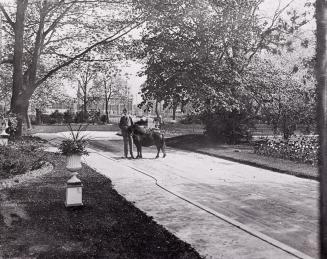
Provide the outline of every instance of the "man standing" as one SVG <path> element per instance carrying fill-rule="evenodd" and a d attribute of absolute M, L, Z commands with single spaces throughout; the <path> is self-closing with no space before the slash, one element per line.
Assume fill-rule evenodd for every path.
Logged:
<path fill-rule="evenodd" d="M 128 132 L 128 127 L 133 125 L 133 122 L 131 116 L 127 115 L 127 110 L 128 109 L 124 108 L 122 117 L 120 118 L 119 127 L 121 130 L 123 138 L 124 144 L 124 155 L 126 159 L 128 155 L 128 145 L 129 147 L 129 151 L 132 159 L 133 157 L 134 159 L 133 152 L 133 142 L 132 138 L 131 133 Z"/>

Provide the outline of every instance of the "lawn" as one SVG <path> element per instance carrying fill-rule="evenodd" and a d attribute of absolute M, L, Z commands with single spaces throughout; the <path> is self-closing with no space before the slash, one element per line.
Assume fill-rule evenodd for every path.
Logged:
<path fill-rule="evenodd" d="M 212 141 L 204 135 L 192 134 L 190 135 L 185 135 L 173 137 L 166 140 L 167 145 L 176 148 L 184 149 L 218 157 L 241 163 L 288 174 L 311 179 L 318 179 L 318 167 L 309 164 L 292 161 L 285 159 L 255 154 L 253 146 L 249 144 L 229 145 Z"/>
<path fill-rule="evenodd" d="M 33 125 L 32 129 L 28 132 L 31 134 L 38 133 L 51 133 L 64 132 L 69 131 L 67 125 L 61 124 L 55 124 L 53 125 Z M 119 131 L 119 128 L 117 124 L 107 124 L 103 125 L 99 124 L 92 125 L 94 124 L 85 124 L 85 126 L 86 130 L 91 131 Z M 80 124 L 71 124 L 73 129 L 73 130 L 77 130 Z"/>
<path fill-rule="evenodd" d="M 181 135 L 190 134 L 199 134 L 203 133 L 203 125 L 197 124 L 191 124 L 171 123 L 166 123 L 161 127 L 167 137 L 177 136 Z M 30 134 L 39 133 L 50 133 L 63 132 L 68 131 L 68 127 L 63 124 L 55 124 L 53 125 L 33 125 L 33 128 L 29 132 Z M 91 124 L 85 125 L 87 131 L 120 131 L 118 124 L 108 124 L 102 125 L 94 124 L 96 125 Z M 80 124 L 72 124 L 73 130 L 77 130 Z"/>

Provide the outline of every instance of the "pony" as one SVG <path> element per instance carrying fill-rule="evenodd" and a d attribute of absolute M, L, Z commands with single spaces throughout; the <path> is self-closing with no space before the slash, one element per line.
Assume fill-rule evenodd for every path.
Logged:
<path fill-rule="evenodd" d="M 147 121 L 145 121 L 141 120 L 141 121 L 136 122 L 128 128 L 129 133 L 132 134 L 133 141 L 137 149 L 137 154 L 136 158 L 142 158 L 142 146 L 147 147 L 154 145 L 157 147 L 157 153 L 156 158 L 159 158 L 160 150 L 161 150 L 163 154 L 163 158 L 166 157 L 165 147 L 165 143 L 164 134 L 159 131 L 161 130 L 157 129 L 149 129 L 144 126 L 147 125 Z"/>

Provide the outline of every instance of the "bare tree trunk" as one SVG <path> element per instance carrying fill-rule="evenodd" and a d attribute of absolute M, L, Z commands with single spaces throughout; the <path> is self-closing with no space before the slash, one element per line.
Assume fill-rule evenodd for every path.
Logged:
<path fill-rule="evenodd" d="M 319 140 L 320 144 L 319 161 L 320 189 L 320 258 L 327 258 L 327 130 L 327 86 L 326 82 L 327 74 L 327 48 L 326 38 L 327 22 L 327 3 L 323 0 L 316 0 L 317 37 L 317 76 L 319 99 L 318 109 L 319 123 Z"/>
<path fill-rule="evenodd" d="M 36 109 L 36 124 L 38 125 L 42 123 L 42 121 L 41 114 L 42 114 L 40 109 Z"/>
<path fill-rule="evenodd" d="M 87 98 L 86 94 L 84 94 L 83 101 L 83 120 L 86 121 L 87 119 Z"/>
<path fill-rule="evenodd" d="M 186 105 L 182 100 L 181 105 L 181 111 L 184 115 L 185 111 L 185 105 Z"/>
<path fill-rule="evenodd" d="M 173 120 L 177 119 L 176 118 L 176 114 L 177 106 L 175 103 L 173 106 Z"/>
<path fill-rule="evenodd" d="M 156 101 L 155 110 L 156 116 L 158 119 L 160 115 L 159 112 L 159 103 L 157 99 Z"/>
<path fill-rule="evenodd" d="M 28 113 L 28 108 L 25 115 L 26 125 L 27 129 L 31 129 L 31 122 L 30 117 Z"/>
<path fill-rule="evenodd" d="M 109 100 L 106 99 L 105 104 L 105 109 L 106 119 L 106 123 L 109 123 L 109 110 L 108 112 L 109 106 Z"/>
<path fill-rule="evenodd" d="M 27 114 L 28 110 L 29 104 L 24 97 L 20 96 L 14 106 L 10 106 L 12 107 L 12 112 L 13 112 L 18 115 L 17 116 L 18 123 L 17 126 L 17 130 L 15 134 L 17 137 L 22 136 L 23 132 L 23 121 Z"/>
<path fill-rule="evenodd" d="M 23 47 L 24 27 L 25 13 L 27 6 L 27 0 L 17 1 L 17 9 L 15 26 L 14 31 L 15 29 L 15 38 L 13 64 L 13 88 L 11 102 L 11 112 L 17 114 L 18 125 L 17 126 L 18 128 L 15 135 L 22 136 L 22 130 L 24 111 L 23 113 L 24 108 L 24 104 L 22 98 L 23 84 L 24 80 L 23 75 Z"/>

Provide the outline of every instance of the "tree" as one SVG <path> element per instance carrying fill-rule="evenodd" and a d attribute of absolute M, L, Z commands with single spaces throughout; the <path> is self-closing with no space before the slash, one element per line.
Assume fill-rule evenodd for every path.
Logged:
<path fill-rule="evenodd" d="M 77 98 L 81 100 L 82 101 L 83 113 L 83 117 L 85 121 L 87 118 L 88 113 L 87 106 L 91 100 L 92 102 L 91 97 L 89 92 L 93 85 L 93 81 L 96 76 L 96 72 L 95 67 L 93 62 L 87 62 L 85 63 L 79 63 L 76 69 L 76 73 L 74 76 L 77 80 L 78 85 Z"/>
<path fill-rule="evenodd" d="M 43 83 L 42 87 L 37 88 L 31 97 L 30 102 L 30 108 L 29 110 L 36 113 L 36 120 L 37 124 L 41 124 L 41 116 L 45 109 L 52 105 L 56 103 L 67 103 L 71 101 L 71 98 L 65 95 L 63 88 L 63 83 L 61 80 L 62 75 L 63 74 L 59 73 Z M 26 118 L 27 128 L 31 127 L 29 118 Z"/>
<path fill-rule="evenodd" d="M 119 81 L 121 70 L 117 68 L 114 64 L 108 63 L 102 63 L 98 65 L 97 70 L 96 80 L 94 81 L 94 85 L 90 92 L 95 100 L 104 100 L 105 106 L 106 123 L 109 123 L 109 103 L 113 96 L 120 97 L 122 94 L 123 89 Z"/>
<path fill-rule="evenodd" d="M 241 123 L 237 118 L 245 112 L 247 120 L 254 116 L 256 111 L 251 105 L 253 101 L 253 95 L 247 86 L 250 82 L 244 80 L 249 72 L 249 68 L 261 54 L 266 51 L 278 53 L 280 48 L 289 46 L 287 35 L 293 33 L 307 22 L 307 17 L 296 12 L 289 12 L 289 19 L 280 17 L 289 5 L 277 9 L 271 19 L 263 19 L 258 15 L 259 6 L 262 1 L 193 1 L 181 1 L 158 3 L 149 6 L 157 19 L 147 26 L 147 32 L 143 38 L 144 48 L 144 55 L 147 65 L 145 71 L 147 78 L 147 83 L 143 91 L 144 100 L 155 98 L 175 101 L 176 92 L 181 97 L 179 101 L 184 100 L 192 103 L 196 111 L 205 115 L 210 112 L 217 113 L 227 113 L 223 118 L 229 118 L 236 122 Z M 162 7 L 164 11 L 157 9 Z"/>
<path fill-rule="evenodd" d="M 327 135 L 326 131 L 327 127 L 327 114 L 326 110 L 327 98 L 327 83 L 326 85 L 327 75 L 326 67 L 327 61 L 327 44 L 326 40 L 327 32 L 327 2 L 322 0 L 316 0 L 317 35 L 317 51 L 316 55 L 317 59 L 317 66 L 316 75 L 318 84 L 317 89 L 319 92 L 318 114 L 319 118 L 319 144 L 320 142 L 319 158 L 320 191 L 320 230 L 320 258 L 327 258 L 327 173 Z"/>
<path fill-rule="evenodd" d="M 133 29 L 139 26 L 143 21 L 139 11 L 131 12 L 130 2 L 122 0 L 118 6 L 117 1 L 66 1 L 62 0 L 52 1 L 34 1 L 23 0 L 17 1 L 14 7 L 0 4 L 0 9 L 5 18 L 4 28 L 7 34 L 12 36 L 11 47 L 8 52 L 8 56 L 1 63 L 8 62 L 13 65 L 13 87 L 11 101 L 11 111 L 17 114 L 19 123 L 18 135 L 22 134 L 22 122 L 27 113 L 31 97 L 36 89 L 42 85 L 46 80 L 62 69 L 68 66 L 77 60 L 83 59 L 84 55 L 103 46 L 108 46 L 116 42 Z M 114 15 L 104 15 L 106 10 L 113 14 L 119 10 L 121 15 L 119 17 Z"/>
<path fill-rule="evenodd" d="M 5 107 L 8 107 L 10 102 L 11 92 L 12 79 L 9 67 L 2 67 L 0 70 L 0 99 L 2 103 L 3 103 Z"/>
<path fill-rule="evenodd" d="M 315 119 L 315 105 L 316 101 L 315 92 L 315 81 L 302 59 L 297 53 L 290 53 L 286 51 L 282 55 L 267 55 L 255 58 L 253 63 L 248 67 L 243 79 L 244 91 L 246 92 L 247 98 L 243 101 L 247 102 L 247 106 L 253 108 L 249 113 L 272 125 L 276 133 L 279 131 L 287 138 L 293 133 L 297 126 L 304 126 L 307 131 L 314 131 Z M 304 53 L 303 50 L 298 53 Z"/>

